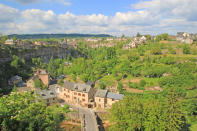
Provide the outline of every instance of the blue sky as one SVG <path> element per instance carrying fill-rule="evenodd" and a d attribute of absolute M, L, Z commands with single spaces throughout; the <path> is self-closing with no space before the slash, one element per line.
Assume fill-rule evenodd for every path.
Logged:
<path fill-rule="evenodd" d="M 101 13 L 102 14 L 111 16 L 115 14 L 117 12 L 125 12 L 134 10 L 130 5 L 134 3 L 136 3 L 140 0 L 67 0 L 66 2 L 70 3 L 70 5 L 65 5 L 61 2 L 64 0 L 42 0 L 39 2 L 29 2 L 27 3 L 19 2 L 16 0 L 1 0 L 0 4 L 1 3 L 18 9 L 21 11 L 28 9 L 35 9 L 48 10 L 52 10 L 57 14 L 59 14 L 64 13 L 68 11 L 73 13 L 77 15 L 90 14 L 96 13 L 97 14 Z M 25 0 L 20 0 L 23 1 Z M 28 0 L 30 1 L 32 0 Z"/>
<path fill-rule="evenodd" d="M 170 34 L 174 34 L 179 31 L 185 31 L 191 33 L 197 33 L 197 10 L 196 6 L 197 4 L 197 0 L 0 0 L 0 33 L 7 34 L 11 34 L 16 33 L 20 34 L 31 33 L 29 34 L 36 33 L 92 33 L 96 34 L 103 33 L 120 36 L 120 35 L 124 34 L 128 36 L 134 35 L 138 32 L 145 34 L 158 34 L 166 32 Z"/>

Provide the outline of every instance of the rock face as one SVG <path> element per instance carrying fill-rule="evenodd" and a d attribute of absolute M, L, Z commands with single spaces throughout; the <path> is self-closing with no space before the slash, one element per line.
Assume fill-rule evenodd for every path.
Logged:
<path fill-rule="evenodd" d="M 12 55 L 17 55 L 19 58 L 24 59 L 29 59 L 37 57 L 40 57 L 44 62 L 48 62 L 52 56 L 55 58 L 66 58 L 68 54 L 69 54 L 74 57 L 76 57 L 80 55 L 80 52 L 79 52 L 73 48 L 63 48 L 60 46 L 56 46 L 58 47 L 40 47 L 32 49 L 25 49 L 21 50 L 16 48 L 14 53 L 10 53 L 10 51 L 8 50 L 3 52 L 7 52 L 8 54 L 5 53 L 5 54 L 0 57 L 0 63 L 3 63 L 8 62 L 12 60 Z"/>

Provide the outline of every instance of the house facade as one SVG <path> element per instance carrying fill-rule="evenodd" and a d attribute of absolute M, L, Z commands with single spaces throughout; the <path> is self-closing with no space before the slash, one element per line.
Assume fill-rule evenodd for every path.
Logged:
<path fill-rule="evenodd" d="M 93 101 L 94 95 L 94 90 L 91 86 L 84 84 L 74 84 L 70 82 L 66 81 L 61 89 L 60 94 L 59 92 L 59 97 L 64 100 L 68 103 L 82 106 L 83 107 L 93 107 L 94 105 Z"/>
<path fill-rule="evenodd" d="M 185 32 L 177 32 L 176 39 L 178 41 L 183 42 L 181 43 L 192 44 L 194 42 L 195 36 L 194 34 L 189 34 Z"/>
<path fill-rule="evenodd" d="M 7 39 L 4 44 L 9 45 L 11 45 L 15 44 L 13 39 Z"/>
<path fill-rule="evenodd" d="M 58 96 L 58 97 L 63 100 L 67 103 L 79 106 L 91 108 L 102 108 L 102 109 L 106 108 L 110 108 L 112 105 L 114 103 L 122 99 L 124 95 L 116 93 L 109 92 L 108 90 L 103 90 L 99 89 L 97 90 L 92 87 L 89 85 L 85 84 L 81 84 L 77 83 L 75 84 L 68 81 L 65 81 L 65 82 L 62 88 L 61 86 L 59 91 Z"/>
<path fill-rule="evenodd" d="M 50 77 L 49 73 L 46 72 L 46 70 L 36 69 L 38 70 L 34 73 L 34 77 L 33 75 L 29 80 L 26 81 L 27 88 L 28 87 L 32 89 L 36 88 L 35 87 L 34 81 L 37 79 L 41 80 L 44 85 L 48 87 L 50 83 Z"/>
<path fill-rule="evenodd" d="M 107 101 L 106 100 L 106 96 L 108 91 L 106 90 L 104 90 L 98 89 L 96 93 L 95 94 L 94 98 L 95 102 L 95 107 L 98 108 L 105 108 Z"/>
<path fill-rule="evenodd" d="M 57 102 L 57 95 L 55 91 L 49 90 L 36 90 L 37 93 L 39 97 L 41 97 L 47 105 L 50 105 L 58 103 Z"/>

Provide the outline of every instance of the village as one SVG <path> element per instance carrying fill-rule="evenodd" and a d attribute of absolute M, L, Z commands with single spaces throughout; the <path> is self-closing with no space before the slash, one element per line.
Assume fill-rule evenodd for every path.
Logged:
<path fill-rule="evenodd" d="M 51 80 L 49 73 L 46 72 L 46 70 L 38 69 L 37 70 L 32 77 L 25 82 L 23 82 L 22 77 L 21 77 L 17 75 L 10 78 L 8 82 L 10 86 L 16 86 L 18 92 L 32 92 L 36 93 L 45 101 L 47 105 L 50 105 L 58 103 L 58 100 L 61 101 L 77 106 L 89 108 L 93 108 L 104 109 L 109 108 L 113 105 L 112 104 L 122 99 L 124 95 L 117 93 L 109 92 L 108 90 L 96 89 L 94 87 L 94 83 L 90 82 L 84 83 L 86 84 L 77 83 L 73 83 L 68 81 L 64 81 L 64 82 L 63 86 L 62 86 L 56 82 L 52 81 Z M 40 80 L 44 85 L 47 88 L 43 90 L 42 91 L 41 87 L 36 87 L 35 82 L 36 80 Z"/>
<path fill-rule="evenodd" d="M 143 35 L 139 35 L 141 36 L 131 37 L 108 37 L 104 39 L 105 38 L 91 38 L 93 37 L 85 38 L 81 38 L 83 39 L 77 38 L 68 38 L 64 39 L 43 41 L 37 40 L 32 40 L 34 41 L 15 39 L 17 40 L 11 39 L 7 39 L 4 43 L 0 43 L 0 45 L 2 44 L 11 46 L 15 48 L 32 49 L 38 46 L 38 47 L 43 46 L 48 46 L 59 45 L 64 48 L 73 48 L 77 49 L 78 47 L 78 42 L 82 41 L 86 42 L 89 47 L 93 48 L 110 47 L 114 47 L 117 43 L 119 41 L 125 41 L 129 40 L 129 43 L 123 45 L 123 49 L 127 49 L 136 48 L 140 45 L 145 43 L 148 39 L 147 39 L 149 36 L 149 40 L 154 41 L 157 39 L 157 36 Z M 190 34 L 186 32 L 176 32 L 178 33 L 174 36 L 173 35 L 169 36 L 171 37 L 178 41 L 182 43 L 191 44 L 195 42 L 197 37 L 197 34 Z"/>

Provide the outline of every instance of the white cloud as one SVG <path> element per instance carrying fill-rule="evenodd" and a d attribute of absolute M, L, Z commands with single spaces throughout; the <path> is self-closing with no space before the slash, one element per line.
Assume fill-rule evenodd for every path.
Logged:
<path fill-rule="evenodd" d="M 71 4 L 72 3 L 66 0 L 54 0 L 66 6 L 70 6 Z"/>
<path fill-rule="evenodd" d="M 149 11 L 152 14 L 160 14 L 167 17 L 171 17 L 186 18 L 189 20 L 197 20 L 197 7 L 196 9 L 197 4 L 197 0 L 153 0 L 149 1 L 142 1 L 136 4 L 135 4 L 131 6 L 137 9 L 141 9 Z"/>
<path fill-rule="evenodd" d="M 22 4 L 26 4 L 39 2 L 41 0 L 12 0 L 18 2 Z"/>
<path fill-rule="evenodd" d="M 10 7 L 0 4 L 0 22 L 2 23 L 6 22 L 4 23 L 11 22 L 12 22 L 16 20 L 18 16 L 19 18 L 20 16 L 20 12 L 18 10 L 11 7 Z"/>
<path fill-rule="evenodd" d="M 135 35 L 137 32 L 144 33 L 154 34 L 166 32 L 173 34 L 179 31 L 196 32 L 197 28 L 197 8 L 194 8 L 197 4 L 196 0 L 152 0 L 150 1 L 143 1 L 131 6 L 133 6 L 138 11 L 118 12 L 113 16 L 107 16 L 102 14 L 80 15 L 76 15 L 72 13 L 68 12 L 61 14 L 56 15 L 52 10 L 45 11 L 37 9 L 31 9 L 20 11 L 17 9 L 0 4 L 0 29 L 2 33 L 8 33 L 6 34 L 15 33 L 105 33 L 115 35 L 120 35 L 124 34 L 129 35 Z"/>
<path fill-rule="evenodd" d="M 155 16 L 154 16 L 148 12 L 146 11 L 138 11 L 136 12 L 131 12 L 125 13 L 117 12 L 115 16 L 113 17 L 112 21 L 114 24 L 127 25 L 144 25 L 144 26 L 157 23 L 157 20 L 161 19 L 160 18 L 160 16 L 159 15 Z"/>

